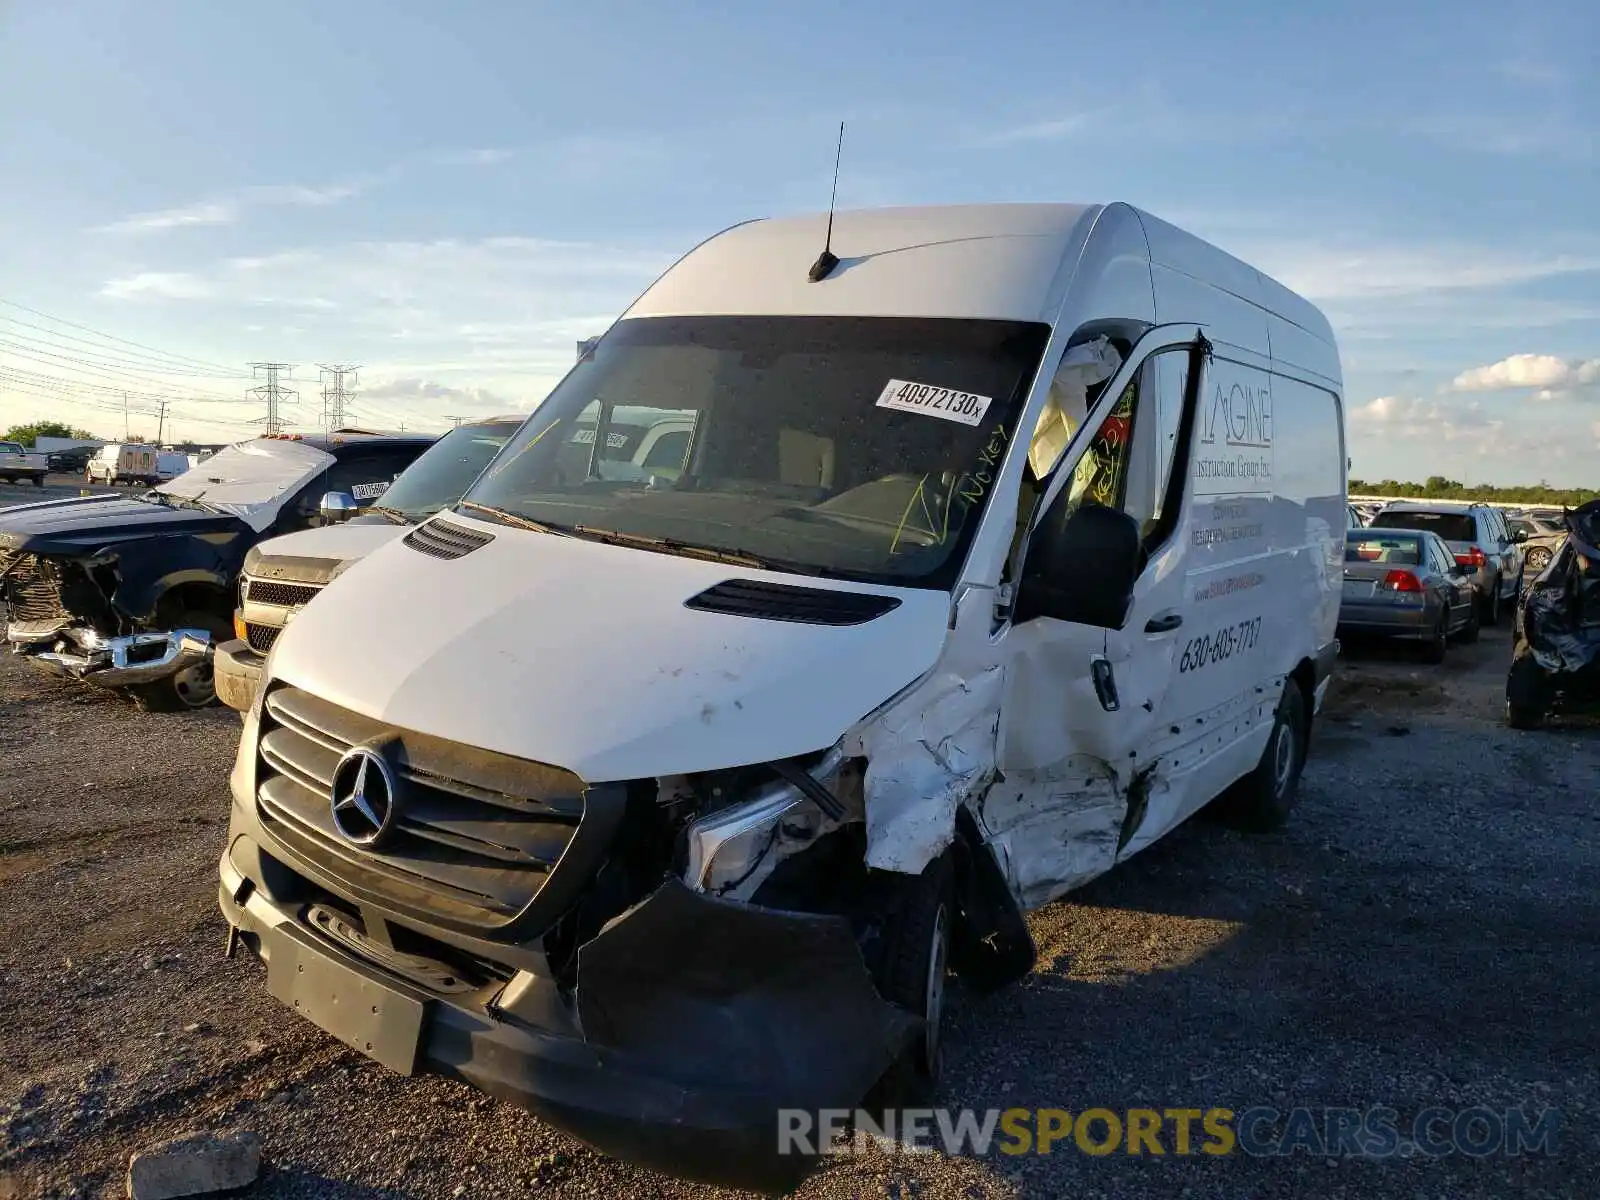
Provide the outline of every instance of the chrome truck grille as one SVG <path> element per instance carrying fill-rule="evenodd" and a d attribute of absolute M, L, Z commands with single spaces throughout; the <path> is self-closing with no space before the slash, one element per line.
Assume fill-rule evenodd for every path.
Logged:
<path fill-rule="evenodd" d="M 61 579 L 54 565 L 36 555 L 26 554 L 10 554 L 0 557 L 0 598 L 6 602 L 10 620 L 17 623 L 47 621 L 66 618 L 70 615 L 62 603 Z"/>
<path fill-rule="evenodd" d="M 568 771 L 388 726 L 283 684 L 268 692 L 263 707 L 257 765 L 257 805 L 265 830 L 331 889 L 428 923 L 504 938 L 538 935 L 570 906 L 599 867 L 627 804 L 623 785 L 590 786 Z M 347 840 L 333 824 L 331 798 L 335 770 L 343 753 L 358 745 L 379 749 L 393 764 L 400 791 L 394 835 L 378 851 Z"/>
<path fill-rule="evenodd" d="M 300 606 L 310 602 L 322 589 L 320 585 L 277 582 L 270 580 L 247 579 L 243 598 L 250 603 L 290 608 Z"/>
<path fill-rule="evenodd" d="M 258 654 L 265 655 L 269 653 L 282 631 L 282 627 L 246 622 L 245 627 L 247 645 Z"/>

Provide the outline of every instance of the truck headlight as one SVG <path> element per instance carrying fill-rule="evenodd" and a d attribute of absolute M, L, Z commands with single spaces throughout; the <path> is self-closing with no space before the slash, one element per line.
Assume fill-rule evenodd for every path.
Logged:
<path fill-rule="evenodd" d="M 756 790 L 748 799 L 699 818 L 689 826 L 685 882 L 696 891 L 718 893 L 746 880 L 775 848 L 786 822 L 806 827 L 797 831 L 804 840 L 819 834 L 829 819 L 801 789 L 780 778 Z M 825 788 L 837 781 L 843 761 L 843 753 L 836 747 L 810 772 Z"/>

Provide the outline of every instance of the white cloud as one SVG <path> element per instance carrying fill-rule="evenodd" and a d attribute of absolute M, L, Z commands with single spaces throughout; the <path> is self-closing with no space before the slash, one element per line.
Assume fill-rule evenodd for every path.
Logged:
<path fill-rule="evenodd" d="M 1461 470 L 1475 471 L 1474 479 L 1497 477 L 1502 484 L 1541 476 L 1541 467 L 1555 460 L 1568 460 L 1568 446 L 1582 442 L 1582 425 L 1575 423 L 1566 429 L 1506 416 L 1484 407 L 1478 400 L 1467 402 L 1388 394 L 1351 408 L 1347 414 L 1353 456 L 1363 463 L 1386 462 L 1399 466 L 1357 469 L 1358 477 L 1376 478 L 1380 472 L 1396 479 L 1440 473 L 1459 478 Z"/>
<path fill-rule="evenodd" d="M 248 208 L 270 206 L 324 207 L 357 196 L 368 186 L 368 182 L 352 181 L 322 186 L 291 184 L 255 186 L 177 207 L 136 214 L 97 228 L 95 232 L 118 234 L 142 234 L 195 226 L 219 226 L 239 223 Z"/>
<path fill-rule="evenodd" d="M 1477 436 L 1498 428 L 1502 422 L 1493 418 L 1477 404 L 1451 405 L 1424 398 L 1389 395 L 1376 398 L 1349 411 L 1349 421 L 1353 428 L 1378 432 L 1389 436 L 1412 437 L 1430 436 L 1448 441 Z"/>
<path fill-rule="evenodd" d="M 1317 301 L 1408 297 L 1426 293 L 1500 288 L 1574 274 L 1600 272 L 1600 250 L 1578 253 L 1561 253 L 1488 251 L 1482 246 L 1406 243 L 1339 244 L 1309 233 L 1304 240 L 1266 242 L 1229 249 L 1295 290 Z"/>
<path fill-rule="evenodd" d="M 505 148 L 486 147 L 454 151 L 447 151 L 434 156 L 432 161 L 440 165 L 494 165 L 510 160 L 516 156 L 516 151 Z"/>
<path fill-rule="evenodd" d="M 231 224 L 239 219 L 240 211 L 237 202 L 222 200 L 198 202 L 184 206 L 133 215 L 100 228 L 97 232 L 120 233 L 150 232 L 192 226 L 209 226 Z"/>
<path fill-rule="evenodd" d="M 503 235 L 481 239 L 364 242 L 219 259 L 185 273 L 148 272 L 112 279 L 101 289 L 102 295 L 125 304 L 137 302 L 170 310 L 156 316 L 175 323 L 206 322 L 231 330 L 263 324 L 274 333 L 270 348 L 254 349 L 260 339 L 250 338 L 238 353 L 305 364 L 332 360 L 362 362 L 361 389 L 351 408 L 362 420 L 435 427 L 448 425 L 443 416 L 528 411 L 572 367 L 578 340 L 601 332 L 678 254 L 677 244 L 666 250 Z"/>
<path fill-rule="evenodd" d="M 1092 128 L 1095 115 L 1088 112 L 1027 122 L 978 134 L 970 139 L 970 144 L 995 147 L 1024 142 L 1055 141 L 1074 136 Z"/>
<path fill-rule="evenodd" d="M 174 272 L 144 272 L 135 275 L 108 281 L 100 290 L 101 295 L 116 299 L 147 298 L 170 300 L 193 300 L 206 299 L 212 295 L 211 285 L 193 274 Z"/>
<path fill-rule="evenodd" d="M 1554 399 L 1564 397 L 1600 382 L 1600 359 L 1569 360 L 1549 355 L 1523 353 L 1510 356 L 1495 363 L 1471 369 L 1456 375 L 1450 387 L 1457 392 L 1474 392 L 1516 390 L 1534 390 L 1538 399 Z"/>

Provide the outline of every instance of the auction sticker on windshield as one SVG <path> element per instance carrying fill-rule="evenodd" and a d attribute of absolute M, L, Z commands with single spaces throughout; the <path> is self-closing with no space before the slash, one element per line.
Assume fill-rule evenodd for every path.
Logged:
<path fill-rule="evenodd" d="M 902 411 L 926 414 L 974 426 L 980 424 L 993 398 L 953 389 L 895 379 L 891 379 L 876 401 L 876 406 Z"/>

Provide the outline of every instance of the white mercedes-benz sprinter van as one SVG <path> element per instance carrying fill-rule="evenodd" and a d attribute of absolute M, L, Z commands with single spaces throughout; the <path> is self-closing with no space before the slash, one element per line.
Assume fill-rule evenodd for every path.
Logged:
<path fill-rule="evenodd" d="M 301 1014 L 398 1071 L 444 1071 L 538 1111 L 602 1149 L 690 1176 L 750 1183 L 778 1147 L 775 1113 L 903 1095 L 935 1077 L 947 969 L 987 989 L 1028 971 L 1034 952 L 1024 915 L 1137 853 L 1212 801 L 1243 824 L 1272 829 L 1287 817 L 1336 650 L 1347 490 L 1340 366 L 1330 325 L 1312 305 L 1247 265 L 1142 211 L 1118 204 L 974 206 L 838 213 L 824 256 L 825 216 L 743 223 L 702 243 L 653 283 L 546 399 L 461 502 L 347 570 L 277 641 L 241 741 L 219 899 L 232 928 L 267 964 L 268 987 Z M 676 413 L 671 452 L 620 464 L 599 453 L 619 412 Z"/>

